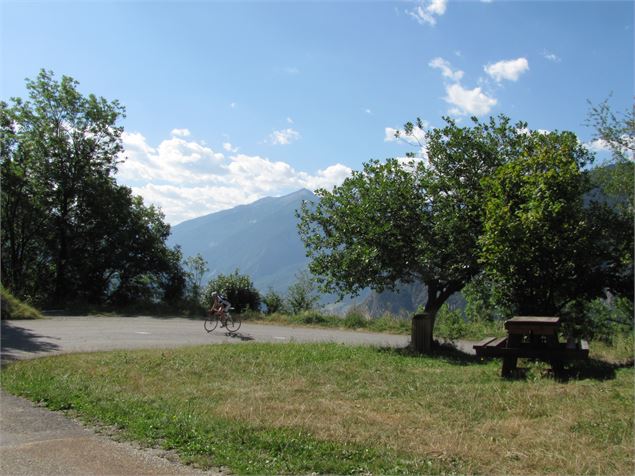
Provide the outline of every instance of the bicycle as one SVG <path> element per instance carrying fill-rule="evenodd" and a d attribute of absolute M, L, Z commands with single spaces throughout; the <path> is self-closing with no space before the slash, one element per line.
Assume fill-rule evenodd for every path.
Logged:
<path fill-rule="evenodd" d="M 238 331 L 241 325 L 241 321 L 239 318 L 231 316 L 230 312 L 225 312 L 222 308 L 212 313 L 208 313 L 208 315 L 204 322 L 204 326 L 205 330 L 209 333 L 215 330 L 219 322 L 223 323 L 225 327 L 229 333 L 234 333 Z"/>

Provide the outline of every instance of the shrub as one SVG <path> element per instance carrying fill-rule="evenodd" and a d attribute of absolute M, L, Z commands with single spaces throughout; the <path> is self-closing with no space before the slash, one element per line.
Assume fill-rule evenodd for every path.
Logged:
<path fill-rule="evenodd" d="M 2 286 L 0 286 L 1 307 L 0 316 L 3 319 L 38 319 L 43 317 L 41 313 L 36 309 L 18 299 Z"/>
<path fill-rule="evenodd" d="M 232 305 L 237 313 L 241 313 L 247 310 L 259 311 L 261 300 L 259 292 L 256 290 L 250 277 L 240 274 L 237 269 L 234 273 L 227 275 L 218 275 L 208 283 L 204 292 L 203 301 L 204 305 L 209 308 L 211 306 L 212 298 L 211 296 L 214 291 L 218 292 L 225 296 Z"/>
<path fill-rule="evenodd" d="M 577 337 L 593 340 L 601 341 L 611 346 L 616 336 L 632 333 L 634 325 L 633 318 L 633 304 L 629 299 L 621 297 L 614 297 L 610 299 L 597 299 L 590 301 L 576 302 L 566 307 L 563 313 L 564 328 L 565 332 Z"/>
<path fill-rule="evenodd" d="M 313 310 L 306 310 L 298 314 L 299 319 L 302 323 L 307 324 L 323 324 L 329 322 L 329 316 L 324 316 L 321 312 Z"/>
<path fill-rule="evenodd" d="M 438 323 L 437 334 L 445 337 L 451 340 L 455 340 L 464 337 L 468 332 L 468 326 L 460 310 L 458 309 L 452 309 L 445 303 L 438 312 L 436 319 Z"/>
<path fill-rule="evenodd" d="M 296 314 L 313 309 L 319 298 L 315 293 L 314 283 L 310 275 L 305 271 L 296 275 L 296 282 L 289 287 L 287 295 L 287 304 L 293 314 Z"/>
<path fill-rule="evenodd" d="M 270 288 L 266 294 L 262 298 L 262 302 L 266 307 L 266 314 L 269 315 L 276 313 L 284 312 L 284 300 L 282 296 Z"/>
<path fill-rule="evenodd" d="M 342 322 L 344 327 L 356 329 L 360 328 L 364 328 L 368 327 L 369 321 L 363 314 L 355 310 L 352 310 L 347 313 Z"/>

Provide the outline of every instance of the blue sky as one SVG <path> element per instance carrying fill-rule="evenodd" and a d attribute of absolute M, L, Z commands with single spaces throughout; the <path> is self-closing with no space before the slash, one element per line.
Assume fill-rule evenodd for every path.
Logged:
<path fill-rule="evenodd" d="M 414 146 L 391 140 L 391 131 L 420 116 L 430 127 L 441 126 L 443 114 L 467 123 L 471 114 L 483 119 L 500 113 L 528 122 L 531 129 L 574 130 L 582 141 L 590 143 L 594 132 L 584 125 L 591 101 L 596 104 L 610 96 L 610 104 L 621 112 L 633 104 L 633 2 L 508 1 L 310 2 L 38 1 L 1 1 L 1 96 L 4 101 L 13 96 L 25 96 L 24 79 L 35 77 L 41 67 L 79 80 L 81 91 L 119 100 L 127 107 L 124 141 L 127 160 L 120 166 L 119 182 L 130 186 L 148 202 L 161 206 L 170 224 L 272 195 L 280 195 L 304 187 L 333 186 L 368 159 L 402 156 Z"/>

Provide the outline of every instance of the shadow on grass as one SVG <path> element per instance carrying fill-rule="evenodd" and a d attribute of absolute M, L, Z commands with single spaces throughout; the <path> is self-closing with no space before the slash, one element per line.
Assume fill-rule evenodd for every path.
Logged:
<path fill-rule="evenodd" d="M 541 368 L 536 364 L 530 364 L 526 367 L 519 367 L 512 370 L 510 375 L 501 378 L 508 380 L 528 380 L 536 371 L 541 372 L 542 376 L 550 378 L 562 383 L 566 383 L 571 381 L 588 380 L 604 381 L 615 379 L 617 370 L 624 368 L 633 368 L 634 363 L 633 361 L 618 363 L 608 362 L 592 358 L 587 360 L 581 360 L 565 363 L 561 370 L 556 371 L 552 368 Z M 530 362 L 541 362 L 531 359 L 525 359 Z"/>
<path fill-rule="evenodd" d="M 550 368 L 542 369 L 543 375 L 554 379 L 559 382 L 565 383 L 571 381 L 590 379 L 600 381 L 615 379 L 617 370 L 627 368 L 634 368 L 635 360 L 631 358 L 628 362 L 614 363 L 592 358 L 587 360 L 581 360 L 565 363 L 564 368 L 556 373 Z M 440 343 L 435 340 L 431 354 L 421 354 L 416 352 L 410 347 L 394 348 L 386 347 L 377 349 L 381 352 L 413 358 L 430 358 L 442 360 L 451 364 L 463 366 L 472 365 L 479 365 L 489 362 L 492 358 L 482 358 L 467 352 L 451 342 Z M 500 379 L 508 380 L 526 380 L 537 371 L 536 365 L 531 363 L 526 367 L 522 366 L 514 369 L 510 375 Z M 520 361 L 533 362 L 533 359 L 522 359 Z M 493 358 L 500 362 L 502 367 L 502 359 Z"/>
<path fill-rule="evenodd" d="M 422 354 L 415 351 L 410 346 L 397 348 L 393 347 L 384 347 L 378 348 L 378 352 L 388 353 L 413 358 L 434 358 L 442 360 L 451 364 L 464 366 L 469 365 L 476 365 L 484 363 L 482 359 L 471 353 L 464 351 L 452 342 L 442 342 L 434 341 L 431 354 Z"/>
<path fill-rule="evenodd" d="M 626 362 L 618 363 L 612 363 L 592 358 L 585 361 L 579 361 L 575 362 L 566 368 L 556 376 L 557 380 L 564 382 L 572 380 L 580 380 L 591 379 L 601 381 L 615 379 L 617 369 L 629 368 L 633 368 L 634 364 L 633 358 Z"/>
<path fill-rule="evenodd" d="M 18 353 L 32 353 L 53 352 L 59 350 L 60 346 L 54 343 L 41 339 L 53 339 L 52 337 L 40 335 L 21 327 L 12 325 L 11 323 L 3 320 L 0 325 L 1 337 L 0 359 L 3 365 L 8 362 L 16 360 L 20 357 Z"/>

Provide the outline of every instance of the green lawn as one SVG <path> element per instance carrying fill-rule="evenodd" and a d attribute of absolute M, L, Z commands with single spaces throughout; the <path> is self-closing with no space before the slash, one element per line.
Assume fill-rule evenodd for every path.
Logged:
<path fill-rule="evenodd" d="M 225 466 L 237 473 L 351 473 L 590 474 L 633 474 L 634 372 L 632 366 L 621 368 L 596 361 L 574 368 L 565 382 L 553 380 L 544 365 L 523 363 L 528 370 L 525 379 L 510 381 L 499 378 L 500 361 L 482 362 L 448 352 L 434 357 L 413 357 L 402 351 L 324 344 L 249 344 L 239 345 L 211 345 L 172 350 L 133 351 L 67 355 L 13 363 L 2 370 L 2 388 L 57 409 L 71 409 L 88 421 L 117 426 L 125 437 L 177 450 L 185 461 L 205 467 Z"/>

